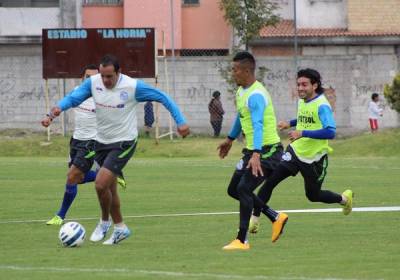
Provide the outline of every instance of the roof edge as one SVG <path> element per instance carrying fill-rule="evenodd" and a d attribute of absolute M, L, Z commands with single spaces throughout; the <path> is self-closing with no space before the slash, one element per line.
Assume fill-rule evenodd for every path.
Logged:
<path fill-rule="evenodd" d="M 334 37 L 298 37 L 297 41 L 299 45 L 400 45 L 400 36 L 384 36 L 386 37 L 378 36 L 336 36 Z M 250 43 L 251 46 L 279 45 L 294 45 L 294 37 L 286 37 L 264 38 L 266 37 L 252 40 Z"/>

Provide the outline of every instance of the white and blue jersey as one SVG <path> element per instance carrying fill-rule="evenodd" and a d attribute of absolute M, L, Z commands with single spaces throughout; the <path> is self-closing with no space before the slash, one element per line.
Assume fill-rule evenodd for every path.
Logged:
<path fill-rule="evenodd" d="M 77 107 L 74 110 L 74 114 L 75 126 L 73 134 L 73 138 L 81 141 L 94 140 L 96 139 L 97 132 L 97 128 L 95 108 L 95 104 L 93 98 L 89 98 L 83 102 Z"/>
<path fill-rule="evenodd" d="M 137 138 L 138 134 L 136 111 L 136 107 L 139 102 L 153 101 L 162 103 L 171 114 L 178 126 L 185 124 L 186 122 L 178 107 L 170 97 L 161 91 L 141 81 L 122 74 L 119 75 L 119 79 L 113 89 L 108 89 L 104 86 L 100 74 L 92 76 L 84 81 L 80 86 L 60 101 L 58 102 L 58 106 L 63 111 L 77 106 L 90 97 L 93 97 L 96 109 L 97 131 L 96 140 L 101 143 L 108 144 L 124 141 L 131 141 Z"/>

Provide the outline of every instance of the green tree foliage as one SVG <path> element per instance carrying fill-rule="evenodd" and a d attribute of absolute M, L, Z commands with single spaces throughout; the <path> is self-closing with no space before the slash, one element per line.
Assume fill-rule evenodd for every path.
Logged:
<path fill-rule="evenodd" d="M 220 0 L 219 5 L 220 9 L 224 12 L 224 19 L 234 28 L 234 34 L 238 39 L 232 47 L 232 55 L 228 57 L 230 62 L 234 54 L 241 50 L 244 47 L 247 51 L 250 41 L 259 37 L 260 30 L 265 27 L 270 25 L 274 25 L 279 22 L 280 18 L 274 13 L 278 7 L 277 5 L 267 0 Z M 228 92 L 233 93 L 236 91 L 236 85 L 230 73 L 231 69 L 230 63 L 219 62 L 216 65 L 222 78 L 228 83 Z M 269 70 L 264 67 L 258 67 L 256 74 L 258 80 L 262 82 L 266 74 Z"/>
<path fill-rule="evenodd" d="M 274 13 L 278 7 L 277 5 L 266 0 L 220 0 L 219 6 L 224 13 L 224 19 L 235 29 L 235 34 L 239 39 L 239 45 L 245 46 L 245 49 L 248 50 L 248 43 L 253 39 L 257 38 L 261 29 L 270 25 L 274 25 L 279 22 L 279 17 Z"/>
<path fill-rule="evenodd" d="M 400 73 L 395 76 L 395 77 L 392 83 L 392 85 L 386 84 L 384 88 L 384 95 L 386 99 L 390 105 L 390 107 L 400 113 Z"/>

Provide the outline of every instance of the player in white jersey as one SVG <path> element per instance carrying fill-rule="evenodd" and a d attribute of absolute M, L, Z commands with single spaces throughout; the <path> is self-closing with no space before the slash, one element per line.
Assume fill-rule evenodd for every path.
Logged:
<path fill-rule="evenodd" d="M 75 116 L 75 126 L 73 135 L 70 141 L 70 154 L 69 167 L 63 200 L 59 210 L 53 218 L 46 222 L 47 225 L 61 225 L 64 221 L 65 217 L 77 194 L 77 184 L 82 184 L 95 181 L 96 172 L 91 169 L 94 159 L 94 151 L 95 139 L 97 131 L 96 124 L 95 106 L 93 98 L 88 98 L 74 110 Z M 93 75 L 98 74 L 98 67 L 92 64 L 84 67 L 82 81 Z"/>
<path fill-rule="evenodd" d="M 138 132 L 137 128 L 136 107 L 139 102 L 153 101 L 160 102 L 169 110 L 177 125 L 178 133 L 184 137 L 190 133 L 189 126 L 174 101 L 167 95 L 161 91 L 148 85 L 142 81 L 132 78 L 121 73 L 118 61 L 113 55 L 107 55 L 100 61 L 100 73 L 86 80 L 75 90 L 60 101 L 49 113 L 50 119 L 58 116 L 61 112 L 78 105 L 88 98 L 93 97 L 96 107 L 97 130 L 96 143 L 96 154 L 95 159 L 101 167 L 97 175 L 95 183 L 102 214 L 101 219 L 89 240 L 96 242 L 104 239 L 111 225 L 110 214 L 114 224 L 114 230 L 110 238 L 102 244 L 116 244 L 130 236 L 132 231 L 124 224 L 120 208 L 120 201 L 115 183 L 123 168 L 132 156 L 136 147 Z M 46 127 L 50 125 L 49 118 L 42 119 L 42 125 Z"/>

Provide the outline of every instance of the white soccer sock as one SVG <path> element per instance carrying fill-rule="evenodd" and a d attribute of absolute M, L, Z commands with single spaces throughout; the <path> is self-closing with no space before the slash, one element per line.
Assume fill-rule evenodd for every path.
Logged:
<path fill-rule="evenodd" d="M 120 222 L 122 223 L 115 224 L 114 227 L 117 229 L 125 229 L 127 227 L 124 222 Z"/>
<path fill-rule="evenodd" d="M 343 200 L 339 203 L 342 205 L 345 205 L 347 201 L 347 198 L 345 196 L 341 195 L 342 199 Z"/>

